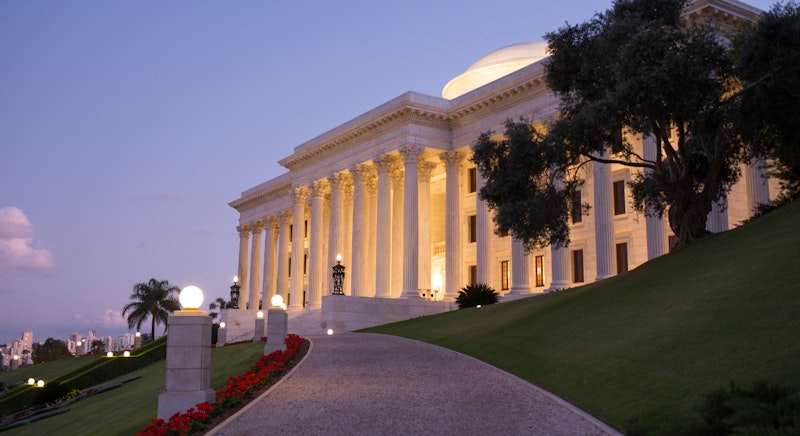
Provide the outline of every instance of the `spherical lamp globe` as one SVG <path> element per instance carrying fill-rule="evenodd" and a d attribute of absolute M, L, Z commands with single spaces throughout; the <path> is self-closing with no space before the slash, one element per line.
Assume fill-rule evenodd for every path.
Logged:
<path fill-rule="evenodd" d="M 184 310 L 195 310 L 199 309 L 203 302 L 204 297 L 201 289 L 196 286 L 191 285 L 183 288 L 180 292 L 179 297 L 179 301 Z"/>
<path fill-rule="evenodd" d="M 279 307 L 281 307 L 283 304 L 283 299 L 281 295 L 276 294 L 271 298 L 271 302 L 272 306 Z"/>

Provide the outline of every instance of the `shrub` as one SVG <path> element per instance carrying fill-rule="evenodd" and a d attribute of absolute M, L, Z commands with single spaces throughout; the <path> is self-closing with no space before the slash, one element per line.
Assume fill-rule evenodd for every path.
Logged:
<path fill-rule="evenodd" d="M 499 293 L 486 284 L 480 283 L 473 285 L 468 285 L 461 289 L 456 299 L 456 302 L 460 309 L 475 307 L 479 305 L 485 305 L 497 303 L 499 299 Z"/>
<path fill-rule="evenodd" d="M 752 390 L 748 391 L 731 382 L 729 389 L 722 389 L 710 393 L 705 396 L 703 407 L 701 411 L 705 426 L 702 433 L 711 434 L 798 434 L 800 430 L 800 392 L 795 389 L 776 385 L 771 385 L 765 381 L 759 381 L 753 384 Z"/>

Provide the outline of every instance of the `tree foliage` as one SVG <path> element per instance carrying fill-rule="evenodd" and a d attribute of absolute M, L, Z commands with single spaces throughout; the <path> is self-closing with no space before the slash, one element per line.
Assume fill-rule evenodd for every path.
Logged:
<path fill-rule="evenodd" d="M 44 343 L 33 347 L 32 357 L 34 364 L 36 364 L 58 360 L 73 357 L 64 341 L 52 338 L 48 338 Z"/>
<path fill-rule="evenodd" d="M 800 8 L 795 2 L 782 5 L 778 3 L 769 11 L 762 15 L 761 19 L 735 39 L 736 70 L 745 87 L 741 93 L 742 119 L 739 125 L 744 137 L 754 145 L 754 154 L 771 158 L 773 174 L 784 180 L 784 195 L 793 198 L 800 196 L 800 117 L 798 110 L 800 99 Z"/>
<path fill-rule="evenodd" d="M 460 290 L 456 299 L 456 302 L 460 309 L 475 307 L 479 305 L 486 305 L 498 303 L 499 295 L 496 290 L 483 283 L 466 286 Z"/>
<path fill-rule="evenodd" d="M 735 130 L 736 106 L 729 103 L 738 83 L 732 77 L 732 60 L 724 43 L 710 26 L 688 23 L 680 17 L 686 0 L 616 0 L 612 8 L 579 25 L 567 25 L 546 35 L 551 55 L 545 67 L 546 83 L 560 100 L 560 116 L 550 122 L 544 135 L 534 134 L 525 119 L 507 122 L 504 140 L 492 139 L 492 132 L 482 135 L 474 146 L 474 159 L 487 181 L 479 194 L 494 211 L 498 231 L 511 230 L 529 246 L 565 246 L 569 238 L 568 222 L 572 193 L 584 182 L 586 162 L 617 163 L 637 170 L 631 184 L 634 210 L 652 215 L 666 214 L 679 243 L 688 243 L 705 233 L 706 218 L 714 202 L 724 202 L 724 194 L 739 177 L 738 165 L 746 159 L 744 144 Z M 643 137 L 652 137 L 655 145 L 652 155 L 637 147 Z M 498 186 L 516 179 L 510 189 Z"/>
<path fill-rule="evenodd" d="M 217 297 L 216 299 L 208 304 L 209 308 L 208 316 L 212 317 L 212 320 L 216 320 L 217 316 L 221 313 L 216 311 L 218 310 L 232 308 L 233 308 L 233 302 L 227 301 L 221 297 Z"/>
<path fill-rule="evenodd" d="M 135 326 L 138 331 L 146 319 L 150 318 L 151 322 L 151 328 L 150 337 L 155 338 L 155 325 L 163 323 L 166 325 L 169 314 L 174 311 L 181 309 L 176 294 L 180 291 L 178 287 L 170 285 L 167 279 L 162 281 L 151 278 L 147 283 L 138 283 L 133 286 L 133 291 L 130 297 L 132 301 L 124 306 L 122 313 L 123 317 L 130 311 L 128 315 L 128 324 L 130 329 Z"/>

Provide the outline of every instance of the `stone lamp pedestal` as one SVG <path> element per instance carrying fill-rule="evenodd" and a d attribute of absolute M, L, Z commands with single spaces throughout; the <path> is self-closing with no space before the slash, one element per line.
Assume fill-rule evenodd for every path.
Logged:
<path fill-rule="evenodd" d="M 256 318 L 255 323 L 255 327 L 254 331 L 253 342 L 260 342 L 262 337 L 266 335 L 266 320 L 263 318 Z"/>
<path fill-rule="evenodd" d="M 288 313 L 282 309 L 269 309 L 267 315 L 267 340 L 264 347 L 264 355 L 267 355 L 277 350 L 285 350 L 286 348 L 285 340 L 287 335 L 288 327 Z"/>
<path fill-rule="evenodd" d="M 215 400 L 215 393 L 210 387 L 211 351 L 211 318 L 204 312 L 196 310 L 181 310 L 168 317 L 168 326 L 165 389 L 158 397 L 158 418 L 167 420 L 177 412 L 184 412 L 199 403 L 206 402 L 213 404 Z"/>

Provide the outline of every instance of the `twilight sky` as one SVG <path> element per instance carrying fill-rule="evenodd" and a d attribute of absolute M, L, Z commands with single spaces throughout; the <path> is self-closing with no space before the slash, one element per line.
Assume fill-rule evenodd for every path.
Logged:
<path fill-rule="evenodd" d="M 229 1 L 8 1 L 0 2 L 0 344 L 19 337 L 23 330 L 33 330 L 35 342 L 95 329 L 102 335 L 116 335 L 129 330 L 120 315 L 134 284 L 156 278 L 181 287 L 194 283 L 206 292 L 206 302 L 227 294 L 238 262 L 237 212 L 226 204 L 247 189 L 285 172 L 276 162 L 292 153 L 296 146 L 407 91 L 439 96 L 443 86 L 481 57 L 501 47 L 520 42 L 543 40 L 543 34 L 566 23 L 578 23 L 611 6 L 611 0 L 568 2 L 504 0 L 482 1 Z M 767 10 L 774 0 L 751 0 L 752 5 Z"/>

